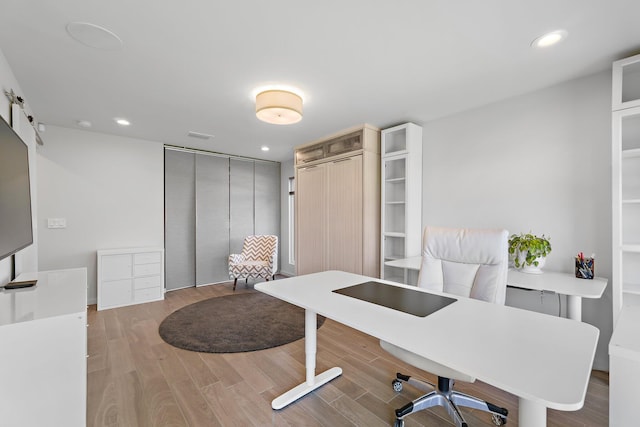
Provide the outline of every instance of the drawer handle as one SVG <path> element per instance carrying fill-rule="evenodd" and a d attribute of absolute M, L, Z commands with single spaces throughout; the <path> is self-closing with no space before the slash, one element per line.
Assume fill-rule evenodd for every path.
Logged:
<path fill-rule="evenodd" d="M 334 163 L 338 163 L 348 161 L 352 160 L 351 159 L 351 157 L 346 157 L 348 158 L 339 159 L 332 162 Z"/>

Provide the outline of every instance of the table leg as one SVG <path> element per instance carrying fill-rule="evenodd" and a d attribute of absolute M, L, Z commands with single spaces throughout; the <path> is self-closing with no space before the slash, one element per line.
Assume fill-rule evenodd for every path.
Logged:
<path fill-rule="evenodd" d="M 567 295 L 567 317 L 574 320 L 581 321 L 582 305 L 582 300 L 581 296 L 571 295 Z"/>
<path fill-rule="evenodd" d="M 281 395 L 272 401 L 272 408 L 277 410 L 282 408 L 320 387 L 343 373 L 340 367 L 334 367 L 316 376 L 315 374 L 316 360 L 317 336 L 317 317 L 315 312 L 307 309 L 305 312 L 305 353 L 306 375 L 306 381 Z"/>
<path fill-rule="evenodd" d="M 540 404 L 523 398 L 519 398 L 519 427 L 546 427 L 547 410 L 545 406 Z"/>

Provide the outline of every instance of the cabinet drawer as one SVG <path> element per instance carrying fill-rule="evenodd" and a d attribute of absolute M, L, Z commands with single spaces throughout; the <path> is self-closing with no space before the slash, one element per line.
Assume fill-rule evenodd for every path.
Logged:
<path fill-rule="evenodd" d="M 150 276 L 148 277 L 142 277 L 134 279 L 134 288 L 136 291 L 141 289 L 152 288 L 159 288 L 161 284 L 161 280 L 160 276 Z"/>
<path fill-rule="evenodd" d="M 132 296 L 132 282 L 131 278 L 126 280 L 120 280 L 105 282 L 101 283 L 100 289 L 99 302 L 101 307 L 104 308 L 123 305 L 130 304 Z"/>
<path fill-rule="evenodd" d="M 155 264 L 146 264 L 134 265 L 134 276 L 139 277 L 137 276 L 153 275 L 157 275 L 161 273 L 161 266 L 160 262 Z"/>
<path fill-rule="evenodd" d="M 138 253 L 134 255 L 134 264 L 144 264 L 159 263 L 161 262 L 162 254 L 159 252 L 149 252 L 147 253 Z"/>
<path fill-rule="evenodd" d="M 132 258 L 131 254 L 123 254 L 119 255 L 108 255 L 102 256 L 102 260 L 101 279 L 105 281 L 117 280 L 121 279 L 130 278 L 132 273 Z"/>
<path fill-rule="evenodd" d="M 136 290 L 134 296 L 134 302 L 139 303 L 154 300 L 162 299 L 162 289 L 158 288 L 154 288 L 142 289 Z"/>

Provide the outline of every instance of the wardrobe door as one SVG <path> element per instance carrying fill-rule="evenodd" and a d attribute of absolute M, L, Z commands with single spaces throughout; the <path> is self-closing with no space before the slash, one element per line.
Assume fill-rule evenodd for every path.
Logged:
<path fill-rule="evenodd" d="M 216 283 L 229 280 L 228 267 L 229 245 L 229 158 L 197 153 L 195 157 L 195 193 L 196 231 L 195 240 L 196 254 L 195 281 L 196 285 Z"/>
<path fill-rule="evenodd" d="M 254 234 L 254 161 L 235 159 L 230 159 L 230 166 L 229 175 L 230 183 L 229 187 L 230 207 L 230 253 L 241 253 L 244 240 L 246 236 Z"/>
<path fill-rule="evenodd" d="M 363 223 L 362 198 L 362 155 L 332 161 L 327 164 L 327 198 L 326 265 L 326 270 L 341 270 L 362 275 L 363 269 L 362 261 L 363 257 L 362 243 L 363 239 L 362 230 Z"/>
<path fill-rule="evenodd" d="M 165 150 L 165 284 L 167 290 L 171 290 L 194 286 L 195 282 L 195 184 L 194 180 L 195 170 L 195 154 L 171 150 Z"/>
<path fill-rule="evenodd" d="M 280 164 L 255 161 L 255 176 L 255 234 L 260 235 L 280 235 Z"/>
<path fill-rule="evenodd" d="M 299 168 L 296 175 L 296 190 L 295 194 L 296 200 L 295 218 L 296 242 L 296 274 L 300 275 L 323 271 L 325 270 L 325 231 L 326 217 L 325 188 L 326 164 L 320 164 L 314 166 Z"/>

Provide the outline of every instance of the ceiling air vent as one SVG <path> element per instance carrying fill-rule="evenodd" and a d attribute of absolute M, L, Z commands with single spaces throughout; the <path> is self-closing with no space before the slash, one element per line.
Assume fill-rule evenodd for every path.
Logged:
<path fill-rule="evenodd" d="M 213 135 L 198 132 L 190 131 L 188 133 L 189 138 L 190 137 L 206 140 L 213 138 Z"/>

